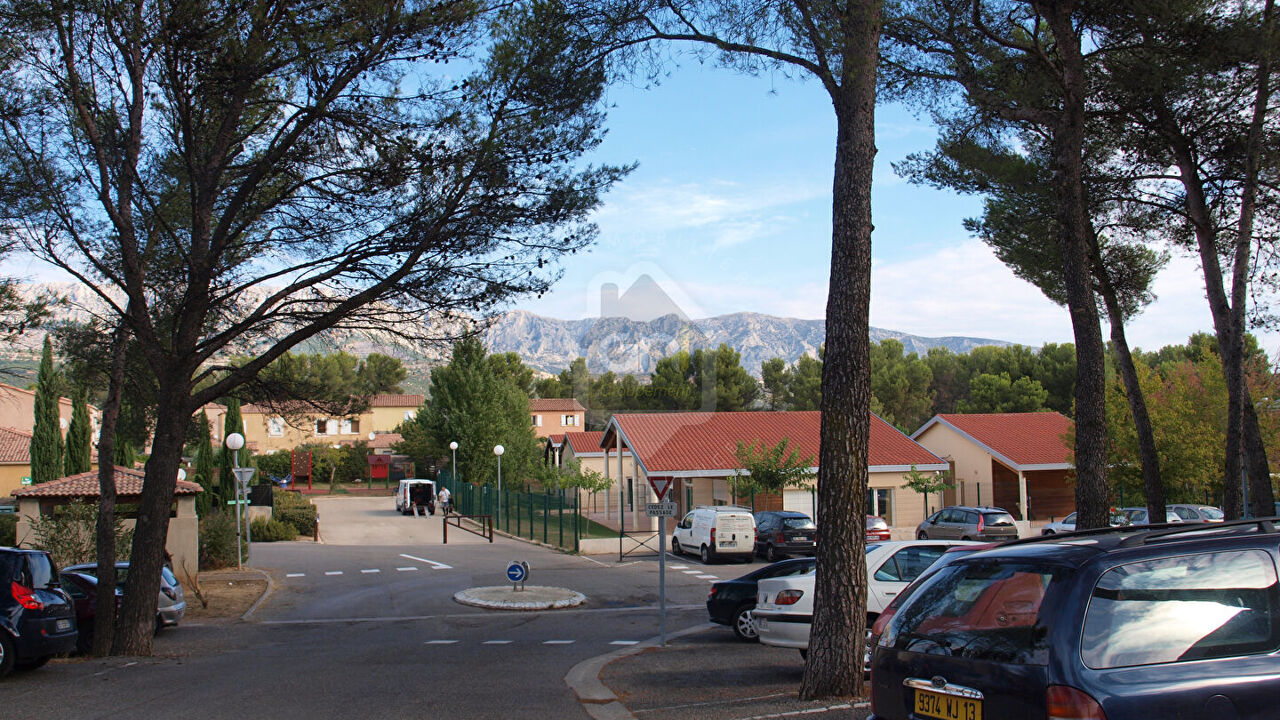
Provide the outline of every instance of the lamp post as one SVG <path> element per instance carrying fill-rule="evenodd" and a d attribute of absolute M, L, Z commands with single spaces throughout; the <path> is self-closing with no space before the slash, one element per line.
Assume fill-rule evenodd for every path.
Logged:
<path fill-rule="evenodd" d="M 459 446 L 456 441 L 452 441 L 449 445 L 451 452 L 452 459 L 451 460 L 451 478 L 454 483 L 454 490 L 457 490 L 456 457 L 456 451 Z"/>
<path fill-rule="evenodd" d="M 501 520 L 502 489 L 501 466 L 501 458 L 505 451 L 503 445 L 496 445 L 493 450 L 494 454 L 497 456 L 498 468 L 497 476 L 498 480 L 497 511 L 498 519 Z"/>
<path fill-rule="evenodd" d="M 239 465 L 238 458 L 239 450 L 244 447 L 245 439 L 240 433 L 231 433 L 226 438 L 225 442 L 226 448 L 232 452 L 233 473 L 235 477 L 236 496 L 235 500 L 237 524 L 237 569 L 242 569 L 241 519 L 242 505 L 241 495 L 246 488 L 248 480 L 252 477 L 252 468 L 248 468 L 249 472 L 242 480 L 242 469 Z M 251 542 L 251 536 L 248 530 L 248 521 L 247 516 L 244 520 L 244 530 L 247 542 Z"/>

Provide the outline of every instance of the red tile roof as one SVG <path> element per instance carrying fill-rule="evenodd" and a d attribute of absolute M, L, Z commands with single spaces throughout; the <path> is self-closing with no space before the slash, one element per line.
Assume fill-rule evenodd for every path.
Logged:
<path fill-rule="evenodd" d="M 99 485 L 97 470 L 66 477 L 47 483 L 22 488 L 12 493 L 15 497 L 86 498 L 99 496 Z M 115 466 L 116 493 L 122 497 L 135 497 L 141 495 L 144 475 L 144 470 Z M 193 495 L 202 491 L 198 484 L 187 481 L 177 481 L 176 495 Z"/>
<path fill-rule="evenodd" d="M 420 394 L 380 394 L 372 396 L 370 400 L 370 407 L 406 407 L 415 409 L 421 407 L 424 401 L 424 395 Z"/>
<path fill-rule="evenodd" d="M 801 458 L 811 457 L 816 467 L 819 450 L 821 413 L 817 411 L 796 412 L 701 412 L 658 414 L 615 414 L 607 432 L 611 436 L 619 426 L 648 475 L 658 475 L 671 472 L 730 471 L 740 466 L 734 455 L 738 440 L 745 443 L 762 442 L 772 447 L 786 437 Z M 871 419 L 869 463 L 873 472 L 878 468 L 946 465 L 943 461 L 875 415 Z"/>
<path fill-rule="evenodd" d="M 584 412 L 585 408 L 580 404 L 576 398 L 532 398 L 529 402 L 530 411 L 535 412 Z"/>
<path fill-rule="evenodd" d="M 420 394 L 380 394 L 369 397 L 369 408 L 380 407 L 420 408 L 423 403 L 425 396 Z M 289 409 L 304 414 L 319 416 L 323 414 L 321 410 L 304 401 L 282 404 L 278 409 L 267 405 L 246 404 L 241 407 L 241 414 L 278 414 L 280 409 Z"/>
<path fill-rule="evenodd" d="M 394 445 L 403 441 L 403 437 L 400 433 L 384 432 L 375 433 L 375 438 L 368 443 L 369 448 L 375 450 L 380 450 L 389 449 Z"/>
<path fill-rule="evenodd" d="M 9 464 L 30 464 L 30 459 L 29 449 L 33 434 L 13 428 L 0 427 L 0 463 Z"/>
<path fill-rule="evenodd" d="M 602 453 L 600 444 L 604 433 L 597 431 L 582 431 L 580 432 L 569 432 L 565 434 L 565 438 L 572 449 L 575 455 L 581 456 L 585 454 L 598 454 Z"/>
<path fill-rule="evenodd" d="M 553 434 L 546 437 L 551 447 L 561 447 L 565 440 L 565 434 Z"/>
<path fill-rule="evenodd" d="M 969 414 L 940 414 L 934 419 L 947 423 L 1018 466 L 1039 465 L 1062 465 L 1071 463 L 1072 450 L 1064 438 L 1073 428 L 1072 420 L 1056 412 L 1035 412 L 1031 413 Z M 915 433 L 917 437 L 935 421 L 931 421 Z"/>

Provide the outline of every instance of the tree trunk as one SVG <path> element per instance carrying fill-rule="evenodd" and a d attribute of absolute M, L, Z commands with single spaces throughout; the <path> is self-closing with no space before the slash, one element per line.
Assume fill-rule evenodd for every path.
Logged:
<path fill-rule="evenodd" d="M 802 699 L 865 695 L 862 669 L 865 644 L 867 577 L 865 553 L 866 496 L 870 418 L 869 313 L 871 258 L 871 186 L 875 153 L 874 118 L 881 5 L 874 0 L 850 5 L 841 92 L 832 94 L 838 123 L 833 190 L 833 230 L 829 293 L 826 310 L 826 353 L 822 372 L 821 435 L 817 501 L 819 518 L 813 625 L 799 694 Z"/>
<path fill-rule="evenodd" d="M 1071 318 L 1077 357 L 1077 378 L 1075 390 L 1075 451 L 1077 527 L 1081 529 L 1105 527 L 1109 524 L 1108 488 L 1105 475 L 1106 443 L 1104 366 L 1105 353 L 1097 307 L 1091 283 L 1090 233 L 1083 187 L 1083 161 L 1086 81 L 1080 39 L 1073 24 L 1073 1 L 1059 2 L 1036 2 L 1035 6 L 1046 20 L 1054 37 L 1063 85 L 1063 105 L 1057 125 L 1053 130 L 1053 182 L 1058 198 L 1059 238 L 1067 303 Z"/>
<path fill-rule="evenodd" d="M 113 589 L 116 585 L 116 563 L 117 554 L 115 524 L 116 489 L 114 474 L 114 452 L 115 430 L 121 402 L 128 334 L 123 321 L 113 334 L 112 357 L 108 382 L 108 393 L 102 412 L 98 451 L 100 501 L 96 530 L 96 552 L 98 587 Z M 114 601 L 104 601 L 100 598 L 96 609 L 93 654 L 100 657 L 110 654 L 116 632 L 116 605 Z"/>
<path fill-rule="evenodd" d="M 119 626 L 113 649 L 115 655 L 150 655 L 155 628 L 159 590 L 170 516 L 176 490 L 177 474 L 185 437 L 186 423 L 192 414 L 186 406 L 189 394 L 184 382 L 158 376 L 157 422 L 140 502 L 127 581 Z"/>

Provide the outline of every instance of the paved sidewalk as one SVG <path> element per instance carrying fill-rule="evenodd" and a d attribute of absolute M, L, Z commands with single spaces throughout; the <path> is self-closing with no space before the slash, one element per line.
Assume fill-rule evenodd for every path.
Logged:
<path fill-rule="evenodd" d="M 842 701 L 800 701 L 796 696 L 803 670 L 803 661 L 797 651 L 738 641 L 728 627 L 702 626 L 671 634 L 666 648 L 644 645 L 603 656 L 583 664 L 583 672 L 598 671 L 599 687 L 592 692 L 589 681 L 582 683 L 584 690 L 574 687 L 589 714 L 598 719 L 739 720 L 790 717 L 860 719 L 870 714 L 867 704 Z M 568 679 L 574 685 L 572 672 Z"/>

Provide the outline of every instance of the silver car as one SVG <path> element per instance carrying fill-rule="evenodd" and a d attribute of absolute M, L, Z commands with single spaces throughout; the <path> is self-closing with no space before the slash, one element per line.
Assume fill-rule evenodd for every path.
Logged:
<path fill-rule="evenodd" d="M 167 566 L 161 566 L 161 583 L 157 605 L 157 631 L 162 627 L 177 626 L 184 617 L 187 605 L 181 583 Z M 123 592 L 130 567 L 128 561 L 116 563 L 117 581 L 117 588 Z M 98 568 L 95 562 L 64 567 L 63 571 L 80 572 L 95 576 Z"/>
<path fill-rule="evenodd" d="M 1206 505 L 1188 504 L 1169 504 L 1167 509 L 1172 511 L 1185 522 L 1223 522 L 1225 518 L 1223 511 L 1219 508 Z"/>

